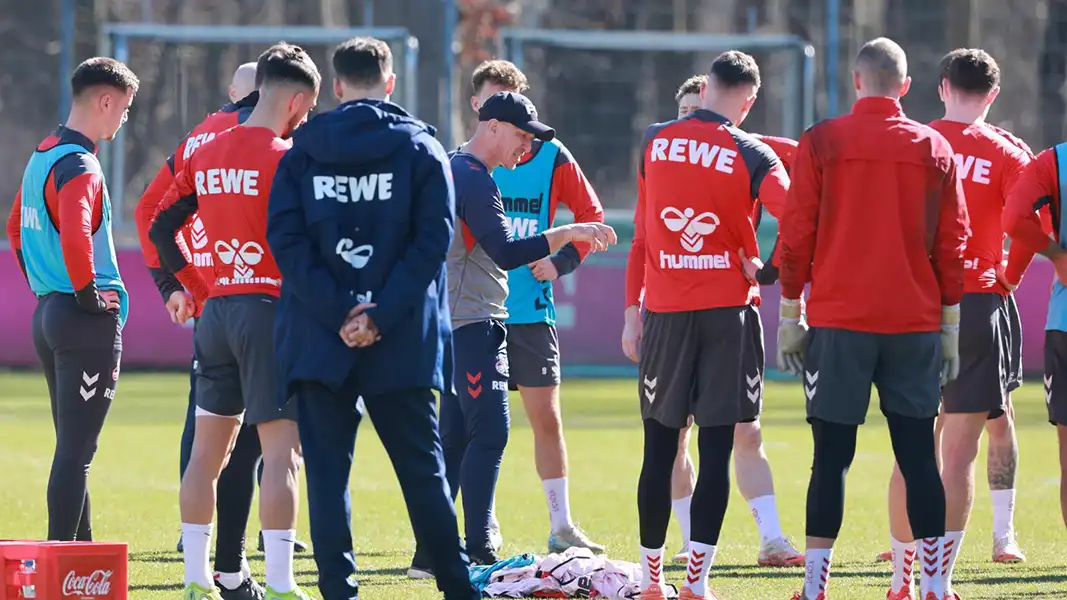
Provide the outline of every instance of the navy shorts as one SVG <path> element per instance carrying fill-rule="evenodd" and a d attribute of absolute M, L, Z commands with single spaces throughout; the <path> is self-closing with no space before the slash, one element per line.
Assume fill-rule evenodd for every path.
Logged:
<path fill-rule="evenodd" d="M 647 312 L 644 319 L 639 366 L 639 396 L 643 420 L 653 419 L 668 427 L 681 429 L 688 425 L 690 414 L 698 427 L 724 426 L 757 420 L 761 412 L 764 368 L 763 336 L 760 315 L 756 307 L 748 305 L 671 313 Z"/>
<path fill-rule="evenodd" d="M 232 417 L 244 417 L 246 422 L 253 425 L 280 419 L 296 420 L 296 404 L 290 402 L 282 403 L 277 393 L 277 370 L 274 358 L 274 321 L 277 299 L 270 295 L 250 294 L 210 298 L 205 304 L 194 333 L 195 354 L 197 361 L 197 385 L 196 400 L 198 413 Z"/>
<path fill-rule="evenodd" d="M 1006 408 L 1006 396 L 1011 373 L 1012 337 L 1010 311 L 1007 297 L 997 293 L 967 293 L 961 299 L 960 335 L 959 340 L 960 370 L 958 378 L 945 385 L 942 391 L 944 413 L 988 413 L 990 418 L 996 418 L 1002 415 Z"/>
<path fill-rule="evenodd" d="M 1052 424 L 1067 426 L 1067 332 L 1055 330 L 1046 330 L 1045 335 L 1044 378 L 1044 388 L 1049 420 Z"/>
<path fill-rule="evenodd" d="M 509 389 L 517 390 L 519 386 L 528 387 L 552 387 L 560 384 L 560 357 L 558 336 L 556 326 L 543 323 L 507 325 L 507 352 L 510 366 Z"/>
<path fill-rule="evenodd" d="M 942 354 L 939 332 L 880 334 L 841 329 L 812 327 L 808 333 L 804 358 L 803 384 L 807 405 L 808 420 L 818 419 L 826 422 L 849 425 L 863 425 L 869 406 L 872 386 L 877 388 L 882 412 L 915 418 L 933 418 L 938 414 L 941 396 L 940 378 Z"/>

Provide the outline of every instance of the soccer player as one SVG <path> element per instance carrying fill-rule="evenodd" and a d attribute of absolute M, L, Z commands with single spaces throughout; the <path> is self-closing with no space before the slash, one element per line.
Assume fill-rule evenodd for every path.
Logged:
<path fill-rule="evenodd" d="M 615 242 L 614 230 L 600 222 L 576 223 L 553 228 L 528 237 L 514 237 L 504 210 L 502 198 L 491 172 L 501 165 L 512 170 L 529 151 L 535 138 L 548 143 L 554 138 L 554 130 L 538 121 L 536 108 L 524 95 L 502 91 L 487 98 L 479 110 L 479 125 L 473 137 L 451 159 L 456 195 L 456 215 L 462 225 L 451 246 L 447 263 L 450 305 L 455 354 L 455 394 L 443 393 L 441 404 L 441 426 L 447 473 L 453 497 L 462 489 L 467 549 L 474 564 L 493 564 L 497 558 L 488 536 L 496 483 L 511 424 L 507 399 L 508 361 L 505 321 L 509 315 L 505 304 L 508 293 L 508 271 L 543 259 L 570 243 L 588 243 L 595 252 Z M 419 547 L 412 565 L 424 570 Z"/>
<path fill-rule="evenodd" d="M 32 320 L 34 344 L 45 374 L 56 433 L 56 443 L 47 490 L 49 541 L 92 541 L 92 535 L 87 477 L 105 420 L 116 391 L 122 345 L 121 331 L 129 312 L 129 300 L 116 261 L 112 229 L 111 206 L 103 173 L 95 153 L 99 140 L 111 140 L 128 117 L 128 110 L 140 85 L 138 79 L 126 65 L 109 57 L 93 57 L 79 64 L 70 79 L 73 102 L 67 121 L 41 142 L 28 161 L 7 224 L 8 236 L 20 267 L 38 301 Z"/>
<path fill-rule="evenodd" d="M 1063 164 L 1067 152 L 1067 143 L 1061 143 L 1040 153 L 1025 169 L 1010 193 L 1003 213 L 1003 227 L 1012 241 L 1005 276 L 1009 285 L 1017 285 L 1037 252 L 1052 260 L 1055 274 L 1045 330 L 1044 386 L 1049 420 L 1057 429 L 1059 445 L 1060 480 L 1060 498 L 1063 520 L 1067 525 L 1067 387 L 1062 383 L 1067 377 L 1067 233 L 1067 218 L 1061 193 L 1067 186 L 1067 165 Z M 1051 225 L 1051 233 L 1043 227 L 1043 217 L 1048 217 Z"/>
<path fill-rule="evenodd" d="M 934 422 L 940 403 L 940 385 L 955 378 L 959 368 L 958 329 L 964 278 L 963 247 L 968 234 L 967 212 L 951 146 L 938 131 L 905 117 L 898 100 L 910 88 L 905 52 L 894 41 L 881 37 L 862 46 L 854 65 L 853 82 L 858 98 L 849 114 L 820 122 L 807 130 L 800 139 L 786 210 L 780 222 L 781 300 L 777 364 L 802 377 L 815 446 L 807 503 L 806 581 L 796 600 L 825 600 L 834 546 L 844 515 L 844 479 L 855 455 L 858 427 L 865 421 L 872 384 L 877 387 L 896 458 L 907 485 L 907 506 L 914 538 L 924 540 L 920 558 L 935 565 L 922 576 L 923 600 L 944 600 L 946 591 L 940 567 L 945 529 L 945 498 L 934 449 Z M 806 317 L 812 328 L 807 330 L 802 292 L 811 283 Z"/>
<path fill-rule="evenodd" d="M 701 88 L 701 108 L 687 118 L 649 126 L 644 135 L 643 159 L 639 169 L 635 231 L 627 267 L 624 352 L 639 363 L 639 393 L 644 431 L 644 456 L 638 490 L 643 600 L 664 598 L 663 549 L 671 508 L 671 468 L 678 452 L 679 438 L 690 414 L 700 429 L 698 444 L 701 465 L 692 500 L 692 529 L 686 577 L 679 599 L 718 598 L 707 585 L 708 572 L 713 562 L 730 492 L 729 467 L 736 425 L 759 417 L 762 399 L 764 357 L 756 272 L 759 266 L 756 232 L 751 218 L 758 198 L 776 215 L 780 214 L 790 181 L 780 160 L 767 145 L 737 128 L 754 104 L 760 84 L 759 69 L 751 55 L 728 50 L 713 61 L 707 84 Z M 640 311 L 642 292 L 647 313 L 642 324 Z"/>
<path fill-rule="evenodd" d="M 1014 524 L 1016 491 L 1015 486 L 1018 462 L 1018 446 L 1014 422 L 1014 410 L 1011 392 L 1022 386 L 1022 357 L 1021 320 L 1014 294 L 1010 292 L 1007 296 L 1007 309 L 1011 342 L 1005 410 L 998 416 L 991 415 L 985 423 L 985 429 L 988 434 L 987 455 L 987 477 L 993 511 L 993 538 L 992 561 L 996 563 L 1018 563 L 1026 561 L 1017 539 Z M 905 494 L 904 481 L 895 465 L 890 482 L 890 529 L 907 537 L 909 530 L 903 498 Z M 991 129 L 1024 153 L 1029 160 L 1034 160 L 1033 152 L 1025 142 L 1010 132 L 989 123 L 984 123 L 985 127 Z M 892 550 L 878 554 L 878 561 L 892 561 L 894 557 Z M 908 547 L 898 551 L 898 557 L 907 558 Z M 906 564 L 893 563 L 895 572 L 903 570 Z M 940 436 L 941 419 L 934 431 Z"/>
<path fill-rule="evenodd" d="M 261 82 L 258 103 L 244 122 L 218 135 L 189 158 L 166 194 L 149 233 L 163 263 L 172 271 L 202 309 L 194 336 L 197 361 L 197 423 L 192 456 L 182 481 L 180 505 L 186 573 L 186 600 L 218 599 L 208 567 L 208 552 L 217 480 L 244 419 L 256 426 L 264 456 L 264 475 L 260 499 L 260 516 L 265 536 L 267 600 L 286 600 L 307 598 L 295 583 L 292 565 L 297 505 L 298 436 L 295 405 L 276 392 L 274 358 L 274 317 L 281 277 L 266 244 L 267 198 L 278 162 L 291 145 L 283 139 L 305 118 L 316 101 L 321 76 L 309 56 L 301 48 L 283 43 L 270 47 L 257 60 L 257 76 Z M 184 256 L 174 237 L 197 212 L 212 246 L 214 281 L 210 286 Z"/>
<path fill-rule="evenodd" d="M 601 553 L 605 547 L 591 540 L 574 522 L 570 512 L 567 455 L 560 414 L 560 357 L 552 281 L 571 273 L 581 264 L 590 249 L 585 245 L 568 244 L 551 256 L 509 271 L 506 321 L 509 368 L 509 389 L 519 392 L 534 435 L 534 461 L 546 498 L 550 520 L 548 552 L 556 553 L 577 546 Z M 513 170 L 499 167 L 491 172 L 501 194 L 509 222 L 515 235 L 525 237 L 552 227 L 557 207 L 562 204 L 573 213 L 575 222 L 603 222 L 603 211 L 595 191 L 571 153 L 558 139 L 544 142 L 535 138 L 529 151 Z M 523 94 L 528 88 L 526 76 L 512 63 L 504 60 L 482 62 L 473 72 L 471 105 L 476 112 L 488 97 L 503 90 Z M 498 534 L 500 528 L 493 514 L 493 532 Z"/>
<path fill-rule="evenodd" d="M 761 542 L 757 563 L 761 566 L 795 566 L 803 564 L 804 557 L 784 534 L 780 524 L 770 467 L 763 445 L 759 417 L 753 421 L 738 423 L 735 427 L 733 453 L 736 484 L 747 502 L 759 530 Z M 683 563 L 688 560 L 689 528 L 689 514 L 696 477 L 695 467 L 689 452 L 689 441 L 692 417 L 683 431 L 672 473 L 672 509 L 683 533 L 683 546 L 671 561 Z M 707 85 L 707 75 L 694 75 L 682 84 L 675 96 L 678 107 L 678 118 L 682 119 L 700 108 L 700 90 Z M 788 172 L 791 166 L 797 142 L 787 138 L 749 134 L 771 147 Z M 777 268 L 772 265 L 773 251 L 772 257 L 760 272 L 757 279 L 761 285 L 772 285 L 777 279 Z M 757 203 L 754 214 L 757 231 L 762 211 L 762 203 Z"/>
<path fill-rule="evenodd" d="M 299 425 L 307 472 L 310 521 L 321 594 L 328 599 L 358 597 L 351 525 L 351 500 L 348 486 L 357 431 L 363 416 L 357 402 L 360 396 L 393 463 L 417 537 L 423 543 L 446 600 L 475 600 L 481 596 L 471 584 L 458 533 L 455 509 L 448 492 L 433 392 L 451 388 L 451 341 L 444 264 L 453 234 L 454 193 L 447 155 L 428 126 L 388 100 L 396 81 L 389 45 L 379 39 L 356 38 L 339 45 L 333 54 L 334 92 L 341 106 L 312 120 L 294 134 L 294 147 L 280 164 L 271 191 L 267 238 L 284 278 L 275 350 L 287 397 L 292 395 L 299 410 Z"/>
<path fill-rule="evenodd" d="M 217 135 L 247 119 L 258 99 L 255 77 L 255 62 L 236 69 L 229 90 L 231 102 L 212 114 L 190 132 L 159 170 L 141 198 L 135 210 L 135 220 L 145 262 L 162 295 L 172 322 L 186 321 L 195 306 L 191 298 L 171 272 L 161 263 L 155 246 L 148 236 L 149 229 L 164 195 L 173 183 L 175 174 L 181 172 L 187 158 Z M 225 600 L 262 599 L 263 589 L 251 576 L 245 553 L 245 534 L 254 494 L 256 465 L 261 455 L 259 440 L 254 425 L 243 425 L 227 463 L 219 477 L 217 494 L 218 528 L 214 558 L 215 582 Z M 195 215 L 175 239 L 206 280 L 214 281 L 212 252 L 201 220 Z M 196 358 L 191 360 L 189 401 L 180 449 L 180 478 L 184 475 L 191 454 L 196 420 Z M 183 552 L 183 544 L 179 538 L 177 552 Z M 195 325 L 199 311 L 193 315 Z"/>
<path fill-rule="evenodd" d="M 979 49 L 961 49 L 948 53 L 941 61 L 939 94 L 945 105 L 945 117 L 929 124 L 951 143 L 964 191 L 973 234 L 966 242 L 964 288 L 960 311 L 960 371 L 958 379 L 948 382 L 942 390 L 939 448 L 946 499 L 946 531 L 942 571 L 948 595 L 952 593 L 952 575 L 973 504 L 974 492 L 974 463 L 978 453 L 982 431 L 989 419 L 1003 415 L 1007 409 L 1008 386 L 1011 379 L 1012 332 L 1008 296 L 1015 287 L 1005 284 L 1002 261 L 1005 236 L 1001 223 L 1004 203 L 1010 189 L 1029 160 L 1026 154 L 984 124 L 984 120 L 999 91 L 1000 70 L 993 57 Z M 898 600 L 912 599 L 911 581 L 915 550 L 905 507 L 906 489 L 896 466 L 890 488 L 890 522 L 894 575 L 887 599 Z"/>

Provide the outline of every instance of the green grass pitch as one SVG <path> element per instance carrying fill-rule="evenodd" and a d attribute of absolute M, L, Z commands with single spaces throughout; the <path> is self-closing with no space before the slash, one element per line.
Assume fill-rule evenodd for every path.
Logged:
<path fill-rule="evenodd" d="M 178 532 L 178 445 L 187 394 L 187 379 L 184 375 L 124 373 L 89 479 L 93 497 L 94 529 L 98 539 L 129 542 L 131 599 L 178 598 L 183 560 L 174 550 Z M 965 599 L 1067 598 L 1067 536 L 1058 507 L 1058 468 L 1055 432 L 1047 422 L 1041 385 L 1030 380 L 1016 395 L 1021 457 L 1016 525 L 1029 562 L 1013 566 L 991 564 L 991 514 L 982 453 L 974 514 L 957 570 L 956 587 Z M 608 545 L 610 557 L 637 560 L 636 484 L 641 461 L 641 441 L 634 380 L 569 380 L 563 387 L 564 418 L 571 466 L 571 498 L 575 517 L 593 538 Z M 440 598 L 432 582 L 409 582 L 404 576 L 414 545 L 401 496 L 386 456 L 370 425 L 361 430 L 351 484 L 362 596 L 366 600 Z M 46 534 L 45 489 L 54 441 L 45 384 L 39 373 L 0 374 L 0 474 L 0 536 L 10 539 L 38 539 Z M 845 524 L 837 548 L 830 589 L 835 599 L 884 599 L 890 567 L 873 562 L 876 553 L 888 548 L 885 494 L 892 461 L 885 423 L 875 409 L 861 433 L 858 452 L 848 480 Z M 774 475 L 784 531 L 802 545 L 805 496 L 811 457 L 810 433 L 803 419 L 802 391 L 797 384 L 770 384 L 765 392 L 764 436 Z M 544 552 L 548 529 L 545 503 L 533 465 L 532 437 L 519 402 L 514 403 L 512 432 L 499 485 L 497 506 L 506 542 L 503 553 Z M 729 600 L 787 599 L 802 582 L 802 569 L 767 570 L 755 567 L 758 535 L 743 498 L 734 491 L 711 581 L 714 588 Z M 299 582 L 316 598 L 314 561 L 298 554 L 296 569 Z M 254 572 L 262 581 L 263 557 L 254 549 L 258 521 L 254 511 L 249 530 L 249 558 Z M 672 521 L 667 551 L 677 550 L 679 533 Z M 682 566 L 668 568 L 670 581 L 682 580 Z M 306 508 L 300 518 L 301 539 L 308 539 Z"/>

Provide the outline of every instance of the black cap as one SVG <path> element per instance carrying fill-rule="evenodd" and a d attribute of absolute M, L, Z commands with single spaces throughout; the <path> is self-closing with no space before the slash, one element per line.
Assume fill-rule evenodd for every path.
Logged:
<path fill-rule="evenodd" d="M 555 133 L 554 129 L 538 121 L 537 111 L 532 102 L 524 95 L 507 91 L 494 94 L 485 100 L 479 111 L 479 121 L 495 120 L 508 123 L 524 131 L 532 134 L 538 139 L 544 141 L 550 141 L 554 139 Z"/>

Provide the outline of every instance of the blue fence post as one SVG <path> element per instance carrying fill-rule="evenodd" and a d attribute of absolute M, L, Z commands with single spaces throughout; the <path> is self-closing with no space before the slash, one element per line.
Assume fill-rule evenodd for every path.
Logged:
<path fill-rule="evenodd" d="M 68 81 L 73 69 L 73 58 L 75 38 L 75 28 L 76 6 L 75 0 L 62 0 L 60 11 L 60 35 L 61 41 L 59 67 L 60 97 L 58 110 L 60 123 L 65 122 L 70 109 L 71 101 L 71 92 Z"/>
<path fill-rule="evenodd" d="M 444 9 L 443 54 L 444 66 L 442 90 L 442 111 L 440 127 L 442 134 L 442 142 L 445 147 L 450 148 L 455 144 L 453 128 L 455 66 L 456 55 L 454 51 L 455 34 L 458 18 L 456 0 L 442 0 Z"/>

